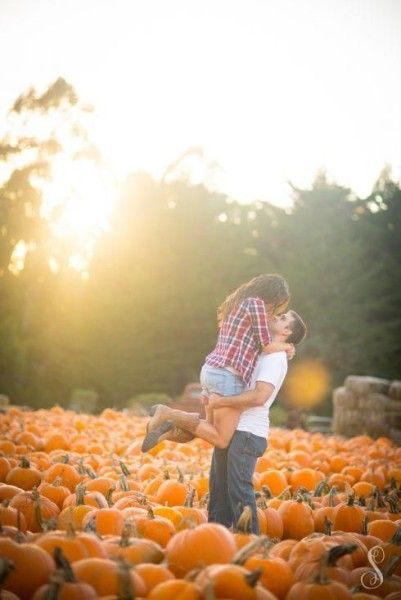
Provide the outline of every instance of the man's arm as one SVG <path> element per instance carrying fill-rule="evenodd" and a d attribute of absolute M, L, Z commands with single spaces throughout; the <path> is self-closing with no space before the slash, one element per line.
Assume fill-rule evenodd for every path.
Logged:
<path fill-rule="evenodd" d="M 232 396 L 223 396 L 216 394 L 211 394 L 209 397 L 209 404 L 211 408 L 231 407 L 243 410 L 248 408 L 262 406 L 269 399 L 275 388 L 272 384 L 260 381 L 257 381 L 254 389 L 246 391 L 241 394 Z"/>

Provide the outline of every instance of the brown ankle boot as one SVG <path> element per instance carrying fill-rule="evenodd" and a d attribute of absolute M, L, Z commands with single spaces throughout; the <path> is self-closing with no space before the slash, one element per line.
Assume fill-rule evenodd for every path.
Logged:
<path fill-rule="evenodd" d="M 177 443 L 186 443 L 194 439 L 194 435 L 188 431 L 181 429 L 176 426 L 174 426 L 171 430 L 164 434 L 159 437 L 159 441 L 163 441 L 163 440 L 176 442 Z"/>
<path fill-rule="evenodd" d="M 173 441 L 184 443 L 192 439 L 196 429 L 200 422 L 199 414 L 195 413 L 188 413 L 178 410 L 168 409 L 169 418 L 167 420 L 163 421 L 157 426 L 153 428 L 152 419 L 149 425 L 148 431 L 143 441 L 141 449 L 143 452 L 147 452 L 161 441 L 161 439 L 171 439 L 169 438 L 161 437 L 168 432 L 169 434 L 174 428 L 175 434 Z M 154 418 L 157 416 L 158 409 L 156 408 Z M 158 414 L 162 413 L 161 409 Z"/>
<path fill-rule="evenodd" d="M 168 420 L 173 422 L 175 426 L 179 428 L 187 431 L 194 434 L 200 422 L 200 417 L 198 413 L 188 413 L 183 411 L 177 410 L 171 410 L 168 417 Z"/>
<path fill-rule="evenodd" d="M 170 414 L 173 410 L 171 408 L 165 405 L 161 404 L 157 404 L 152 406 L 150 410 L 151 418 L 147 425 L 147 432 L 151 432 L 158 427 L 165 421 L 170 419 Z"/>

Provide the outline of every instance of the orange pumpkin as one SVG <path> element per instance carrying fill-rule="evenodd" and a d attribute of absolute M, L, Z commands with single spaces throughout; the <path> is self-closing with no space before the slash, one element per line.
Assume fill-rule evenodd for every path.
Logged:
<path fill-rule="evenodd" d="M 300 498 L 296 500 L 286 500 L 279 506 L 278 510 L 283 522 L 283 537 L 299 540 L 314 532 L 314 523 L 312 514 L 312 510 L 309 505 L 305 504 Z"/>
<path fill-rule="evenodd" d="M 192 569 L 215 563 L 222 563 L 229 562 L 233 557 L 237 549 L 233 535 L 224 526 L 214 523 L 205 523 L 193 529 L 186 529 L 179 532 L 171 538 L 166 547 L 166 558 L 168 567 L 177 577 L 182 577 Z"/>
<path fill-rule="evenodd" d="M 72 567 L 75 577 L 79 580 L 85 582 L 94 588 L 98 596 L 117 595 L 119 591 L 120 582 L 123 575 L 120 570 L 118 563 L 109 559 L 99 558 L 86 558 L 73 563 Z M 127 583 L 133 596 L 146 596 L 146 589 L 145 584 L 141 577 L 132 569 L 127 572 Z"/>
<path fill-rule="evenodd" d="M 24 516 L 26 521 L 27 529 L 32 532 L 41 532 L 47 521 L 56 519 L 60 509 L 52 501 L 41 495 L 35 490 L 31 492 L 22 492 L 13 497 L 10 502 L 10 506 L 21 512 Z"/>
<path fill-rule="evenodd" d="M 13 563 L 14 567 L 2 585 L 4 589 L 13 592 L 22 600 L 31 600 L 34 593 L 40 586 L 48 582 L 50 575 L 55 571 L 55 564 L 53 558 L 48 555 L 43 549 L 29 543 L 18 543 L 6 537 L 0 537 L 0 556 L 5 557 Z"/>

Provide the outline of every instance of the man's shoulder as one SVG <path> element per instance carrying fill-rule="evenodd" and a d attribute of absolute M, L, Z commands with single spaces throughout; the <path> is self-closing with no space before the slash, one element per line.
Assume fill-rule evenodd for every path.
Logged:
<path fill-rule="evenodd" d="M 287 371 L 288 363 L 286 354 L 283 350 L 282 352 L 276 352 L 269 354 L 262 353 L 259 357 L 255 368 L 255 372 L 256 378 L 262 374 L 268 373 L 270 374 L 275 373 L 280 374 L 285 376 Z"/>
<path fill-rule="evenodd" d="M 258 359 L 257 366 L 261 365 L 282 365 L 287 367 L 288 362 L 286 353 L 283 351 L 279 351 L 281 352 L 265 353 L 261 354 Z"/>

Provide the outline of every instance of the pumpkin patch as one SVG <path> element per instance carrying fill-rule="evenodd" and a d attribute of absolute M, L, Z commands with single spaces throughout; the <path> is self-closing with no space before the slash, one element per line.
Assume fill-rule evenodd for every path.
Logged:
<path fill-rule="evenodd" d="M 247 506 L 234 530 L 207 521 L 207 488 L 212 447 L 197 438 L 185 445 L 164 441 L 143 456 L 138 450 L 145 435 L 147 419 L 108 409 L 96 417 L 58 408 L 27 412 L 14 407 L 0 415 L 0 597 L 33 598 L 177 598 L 222 598 L 286 600 L 309 598 L 401 598 L 401 449 L 386 438 L 373 439 L 365 435 L 347 439 L 299 430 L 271 430 L 268 447 L 256 466 L 255 483 L 260 536 L 249 533 L 250 510 Z M 377 548 L 384 558 L 378 565 L 384 581 L 375 588 L 369 588 L 369 575 L 373 575 L 370 550 Z"/>

